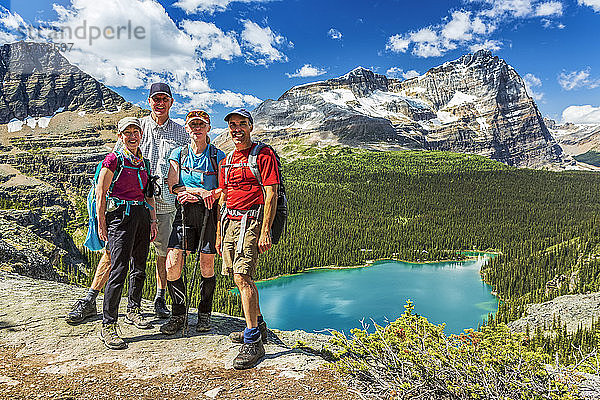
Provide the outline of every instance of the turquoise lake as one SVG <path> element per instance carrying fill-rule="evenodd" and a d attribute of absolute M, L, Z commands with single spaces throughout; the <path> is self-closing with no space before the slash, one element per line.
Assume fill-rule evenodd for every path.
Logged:
<path fill-rule="evenodd" d="M 487 319 L 487 314 L 497 312 L 498 299 L 490 293 L 492 288 L 481 280 L 479 270 L 487 258 L 480 257 L 475 260 L 421 264 L 390 261 L 379 261 L 368 267 L 348 269 L 323 269 L 258 283 L 261 310 L 269 327 L 284 330 L 300 329 L 310 332 L 330 328 L 348 333 L 350 329 L 361 326 L 360 322 L 362 318 L 372 326 L 371 318 L 379 324 L 384 324 L 386 320 L 393 321 L 403 313 L 407 298 L 415 303 L 415 312 L 427 317 L 429 321 L 438 324 L 446 321 L 445 333 L 459 333 L 468 328 L 477 328 L 479 323 Z"/>

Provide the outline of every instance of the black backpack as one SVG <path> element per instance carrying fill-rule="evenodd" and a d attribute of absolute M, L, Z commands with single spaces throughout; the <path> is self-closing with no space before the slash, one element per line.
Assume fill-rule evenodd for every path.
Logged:
<path fill-rule="evenodd" d="M 269 145 L 262 142 L 256 142 L 256 144 L 248 156 L 248 166 L 252 174 L 258 181 L 261 186 L 264 186 L 262 182 L 257 160 L 258 155 L 261 150 L 266 147 L 272 151 L 276 158 L 279 174 L 279 181 L 280 181 L 277 200 L 277 204 L 274 219 L 271 228 L 271 238 L 273 244 L 277 244 L 285 231 L 287 231 L 288 209 L 288 201 L 283 180 L 282 165 L 279 156 L 272 146 Z M 231 165 L 233 151 L 226 157 L 226 165 Z M 228 170 L 224 173 L 228 174 Z"/>

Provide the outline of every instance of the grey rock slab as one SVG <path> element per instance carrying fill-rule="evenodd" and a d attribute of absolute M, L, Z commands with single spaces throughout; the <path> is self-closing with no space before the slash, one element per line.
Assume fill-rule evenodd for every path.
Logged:
<path fill-rule="evenodd" d="M 590 327 L 593 319 L 600 319 L 600 292 L 587 294 L 567 295 L 561 296 L 549 301 L 541 303 L 527 305 L 523 317 L 508 324 L 511 330 L 524 332 L 528 325 L 531 332 L 534 332 L 537 327 L 551 326 L 555 318 L 560 320 L 561 324 L 566 324 L 568 332 L 573 333 L 581 326 Z"/>
<path fill-rule="evenodd" d="M 126 298 L 122 298 L 120 306 L 119 323 L 123 339 L 128 343 L 128 348 L 123 350 L 108 350 L 99 339 L 101 315 L 75 326 L 68 325 L 64 318 L 78 298 L 86 294 L 86 289 L 51 281 L 38 280 L 0 271 L 0 344 L 17 347 L 17 356 L 39 356 L 47 360 L 47 365 L 41 372 L 64 374 L 74 373 L 81 368 L 104 364 L 120 364 L 126 367 L 125 377 L 148 378 L 169 374 L 175 374 L 189 367 L 210 368 L 232 368 L 232 361 L 239 351 L 239 345 L 230 342 L 228 335 L 235 330 L 241 330 L 244 326 L 243 319 L 217 313 L 213 317 L 213 331 L 201 334 L 195 332 L 196 310 L 190 310 L 190 329 L 187 338 L 180 335 L 166 336 L 160 333 L 159 328 L 165 320 L 154 319 L 154 328 L 142 331 L 124 322 Z M 269 344 L 265 345 L 266 355 L 256 368 L 270 368 L 295 374 L 315 369 L 327 362 L 320 357 L 292 347 L 300 337 L 307 344 L 314 342 L 315 334 L 290 333 L 279 331 L 270 333 Z M 142 312 L 149 317 L 153 318 L 153 306 L 151 301 L 143 301 Z M 101 312 L 102 295 L 97 302 L 98 311 Z M 327 341 L 326 337 L 322 335 L 321 341 Z"/>

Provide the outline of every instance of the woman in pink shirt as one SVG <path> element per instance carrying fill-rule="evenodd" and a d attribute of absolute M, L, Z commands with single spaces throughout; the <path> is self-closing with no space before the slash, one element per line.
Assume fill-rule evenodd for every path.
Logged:
<path fill-rule="evenodd" d="M 107 348 L 114 349 L 122 349 L 128 346 L 117 333 L 117 321 L 119 304 L 124 284 L 130 264 L 132 269 L 130 275 L 127 311 L 125 322 L 144 330 L 153 327 L 141 314 L 141 304 L 142 290 L 145 278 L 146 261 L 150 242 L 156 237 L 157 229 L 153 193 L 146 193 L 150 176 L 149 163 L 143 157 L 139 148 L 142 136 L 142 129 L 138 118 L 128 117 L 120 120 L 118 124 L 118 136 L 124 145 L 124 149 L 118 152 L 109 153 L 103 161 L 96 188 L 97 218 L 100 239 L 106 241 L 111 258 L 111 271 L 105 290 L 103 309 L 103 322 L 100 336 Z"/>

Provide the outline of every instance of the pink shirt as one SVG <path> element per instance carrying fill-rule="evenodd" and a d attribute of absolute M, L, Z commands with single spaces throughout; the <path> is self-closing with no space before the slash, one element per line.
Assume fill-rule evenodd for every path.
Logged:
<path fill-rule="evenodd" d="M 124 166 L 134 167 L 136 169 L 124 168 L 123 167 L 118 179 L 114 184 L 112 192 L 108 196 L 118 198 L 122 200 L 129 200 L 144 201 L 145 197 L 140 186 L 138 178 L 138 169 L 124 157 Z M 102 163 L 102 166 L 107 168 L 114 173 L 117 166 L 117 155 L 112 152 L 107 155 Z M 140 173 L 143 186 L 145 187 L 148 179 L 148 173 L 143 169 Z"/>

